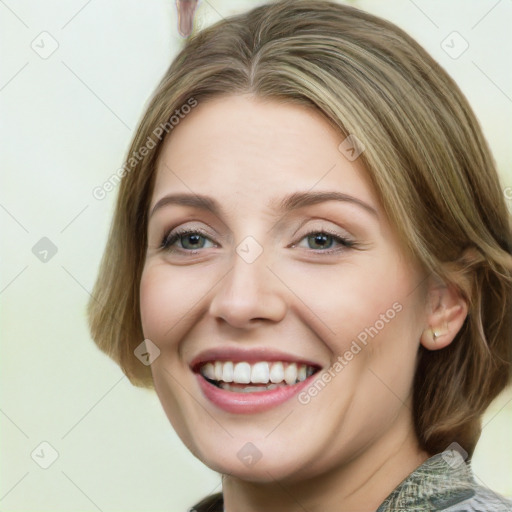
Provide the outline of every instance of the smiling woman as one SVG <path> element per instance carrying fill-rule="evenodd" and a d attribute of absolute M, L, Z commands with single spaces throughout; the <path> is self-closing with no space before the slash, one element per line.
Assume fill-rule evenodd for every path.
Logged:
<path fill-rule="evenodd" d="M 222 21 L 189 39 L 161 82 L 141 122 L 128 155 L 134 154 L 192 97 L 197 105 L 122 178 L 108 244 L 88 311 L 92 335 L 99 347 L 117 361 L 134 385 L 154 387 L 170 422 L 191 453 L 223 477 L 223 491 L 194 506 L 197 511 L 338 511 L 512 510 L 510 502 L 474 481 L 470 461 L 480 434 L 482 413 L 510 381 L 512 354 L 512 226 L 491 154 L 469 105 L 454 82 L 417 43 L 394 25 L 356 9 L 326 1 L 282 0 Z M 143 340 L 150 365 L 137 358 Z"/>

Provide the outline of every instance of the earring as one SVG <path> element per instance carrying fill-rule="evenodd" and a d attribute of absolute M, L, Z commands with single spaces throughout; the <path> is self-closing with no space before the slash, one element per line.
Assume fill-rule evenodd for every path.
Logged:
<path fill-rule="evenodd" d="M 435 343 L 437 339 L 439 336 L 439 335 L 432 327 L 431 329 L 433 341 Z"/>

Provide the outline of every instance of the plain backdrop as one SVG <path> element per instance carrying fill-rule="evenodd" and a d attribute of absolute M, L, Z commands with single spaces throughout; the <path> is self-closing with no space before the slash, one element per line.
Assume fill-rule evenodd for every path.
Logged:
<path fill-rule="evenodd" d="M 220 490 L 220 478 L 189 453 L 171 427 L 154 393 L 133 387 L 118 367 L 94 346 L 87 328 L 85 310 L 106 240 L 117 189 L 98 201 L 91 192 L 120 167 L 146 102 L 184 40 L 177 32 L 177 15 L 174 0 L 80 0 L 56 1 L 0 0 L 1 65 L 0 70 L 1 175 L 0 194 L 1 251 L 0 296 L 1 325 L 0 392 L 0 511 L 185 511 L 203 496 Z M 512 205 L 511 127 L 512 123 L 511 29 L 512 4 L 511 0 L 445 1 L 419 0 L 361 1 L 349 3 L 395 22 L 416 38 L 456 80 L 473 106 L 494 153 L 510 209 Z M 512 393 L 501 395 L 486 413 L 482 437 L 473 460 L 476 477 L 494 490 L 512 497 Z M 242 0 L 202 0 L 196 14 L 196 29 L 265 2 Z"/>

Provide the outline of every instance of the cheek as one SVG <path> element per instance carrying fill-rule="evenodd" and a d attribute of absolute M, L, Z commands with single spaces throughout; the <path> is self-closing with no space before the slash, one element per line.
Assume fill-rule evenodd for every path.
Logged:
<path fill-rule="evenodd" d="M 179 267 L 170 265 L 164 261 L 155 260 L 147 263 L 142 273 L 140 287 L 140 311 L 143 330 L 145 336 L 158 342 L 162 343 L 171 338 L 176 339 L 196 318 L 204 298 L 214 286 L 216 274 L 207 268 L 202 272 L 193 266 L 187 267 L 183 266 Z"/>
<path fill-rule="evenodd" d="M 155 277 L 155 273 L 145 267 L 141 276 L 140 289 L 140 312 L 143 331 L 145 338 L 154 339 L 156 334 L 155 329 L 160 323 L 161 318 L 163 317 L 162 304 L 165 304 L 164 300 L 164 290 L 161 285 Z"/>
<path fill-rule="evenodd" d="M 411 278 L 404 267 L 391 255 L 381 254 L 378 260 L 374 256 L 362 257 L 355 263 L 354 261 L 334 266 L 317 267 L 308 271 L 297 269 L 293 281 L 295 294 L 302 299 L 305 306 L 311 310 L 322 322 L 327 333 L 326 339 L 336 340 L 336 344 L 348 343 L 360 333 L 377 323 L 377 328 L 382 329 L 382 322 L 387 320 L 386 329 L 392 324 L 405 299 L 410 290 L 409 282 Z M 340 346 L 338 352 L 344 347 Z M 380 318 L 384 314 L 384 320 Z"/>
<path fill-rule="evenodd" d="M 143 332 L 145 337 L 154 340 L 162 341 L 162 338 L 177 321 L 180 315 L 183 315 L 183 301 L 178 299 L 181 290 L 186 290 L 179 279 L 172 279 L 172 273 L 162 265 L 149 264 L 145 267 L 141 277 L 140 290 L 140 310 Z"/>

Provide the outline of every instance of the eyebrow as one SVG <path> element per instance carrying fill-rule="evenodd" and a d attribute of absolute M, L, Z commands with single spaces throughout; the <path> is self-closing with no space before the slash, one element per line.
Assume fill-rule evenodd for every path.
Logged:
<path fill-rule="evenodd" d="M 377 218 L 378 214 L 375 208 L 355 197 L 336 191 L 318 191 L 314 192 L 309 191 L 305 192 L 295 192 L 285 197 L 275 206 L 277 200 L 269 201 L 268 206 L 272 207 L 281 212 L 294 210 L 300 208 L 328 201 L 337 201 L 350 203 L 360 207 Z M 217 216 L 222 216 L 222 209 L 217 201 L 210 197 L 203 195 L 182 193 L 166 195 L 157 202 L 150 213 L 150 219 L 155 211 L 167 205 L 174 204 L 199 208 L 211 212 Z"/>

